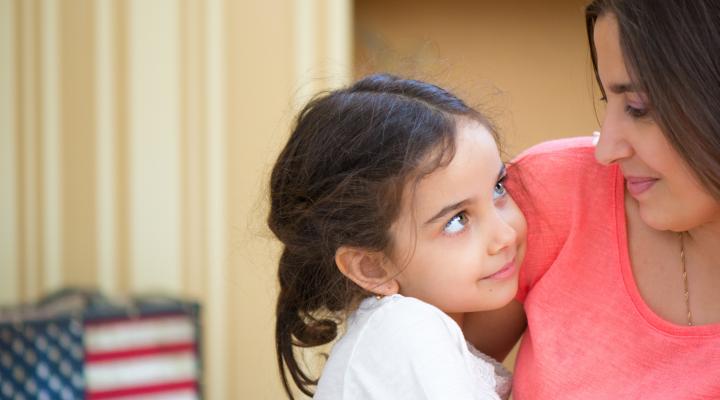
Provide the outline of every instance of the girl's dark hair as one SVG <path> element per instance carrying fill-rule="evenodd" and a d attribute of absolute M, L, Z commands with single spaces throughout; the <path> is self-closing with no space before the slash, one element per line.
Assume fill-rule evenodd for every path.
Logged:
<path fill-rule="evenodd" d="M 711 195 L 720 201 L 720 0 L 596 0 L 587 5 L 585 13 L 587 31 L 596 78 L 601 87 L 597 66 L 597 56 L 593 38 L 594 26 L 600 16 L 611 14 L 618 20 L 620 44 L 627 69 L 634 84 L 649 97 L 653 117 L 670 143 L 694 172 L 701 183 Z"/>
<path fill-rule="evenodd" d="M 277 300 L 275 341 L 278 365 L 286 393 L 292 398 L 286 370 L 299 389 L 307 395 L 312 395 L 311 387 L 318 383 L 300 367 L 293 346 L 309 347 L 327 344 L 336 338 L 340 314 L 349 310 L 362 296 L 370 295 L 340 273 L 334 261 L 336 250 L 341 246 L 351 246 L 376 251 L 388 251 L 391 243 L 389 228 L 398 215 L 405 184 L 449 162 L 454 154 L 456 125 L 460 117 L 476 121 L 494 132 L 488 120 L 452 94 L 432 84 L 385 75 L 372 75 L 358 81 L 349 87 L 323 94 L 308 103 L 299 114 L 292 132 L 273 169 L 270 184 L 270 211 L 267 224 L 284 246 L 279 262 L 280 293 Z"/>

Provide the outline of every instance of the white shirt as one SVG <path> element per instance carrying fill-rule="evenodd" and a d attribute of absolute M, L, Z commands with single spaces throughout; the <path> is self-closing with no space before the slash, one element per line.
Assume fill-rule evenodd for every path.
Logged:
<path fill-rule="evenodd" d="M 491 399 L 495 400 L 506 399 L 510 391 L 509 373 L 498 363 L 479 352 L 466 342 L 460 328 L 455 321 L 437 308 L 414 298 L 395 295 L 378 300 L 372 297 L 363 300 L 358 309 L 348 319 L 346 332 L 334 346 L 320 378 L 314 399 L 325 400 L 443 399 L 464 400 Z"/>

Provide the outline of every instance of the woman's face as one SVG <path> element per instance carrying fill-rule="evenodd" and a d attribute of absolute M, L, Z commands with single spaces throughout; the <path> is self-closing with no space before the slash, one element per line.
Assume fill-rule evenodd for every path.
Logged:
<path fill-rule="evenodd" d="M 650 227 L 660 230 L 685 231 L 715 221 L 720 221 L 720 205 L 701 185 L 688 166 L 667 140 L 651 114 L 651 106 L 645 94 L 634 87 L 625 65 L 620 45 L 618 25 L 614 15 L 607 14 L 597 19 L 594 31 L 594 43 L 597 51 L 598 71 L 607 99 L 607 106 L 602 122 L 601 135 L 595 151 L 598 162 L 605 164 L 618 163 L 626 180 L 626 192 L 637 201 L 640 217 Z"/>

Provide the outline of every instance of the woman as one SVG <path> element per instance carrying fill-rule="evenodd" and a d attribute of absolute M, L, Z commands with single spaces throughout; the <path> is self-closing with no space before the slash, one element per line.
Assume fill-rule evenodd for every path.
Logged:
<path fill-rule="evenodd" d="M 535 146 L 517 159 L 515 177 L 509 188 L 528 219 L 528 249 L 521 275 L 517 301 L 501 311 L 466 318 L 465 334 L 480 350 L 502 359 L 527 326 L 520 348 L 515 371 L 514 399 L 602 399 L 613 398 L 692 399 L 720 399 L 720 167 L 720 2 L 713 0 L 594 0 L 586 9 L 588 36 L 596 76 L 607 104 L 597 146 L 588 139 L 563 140 Z"/>

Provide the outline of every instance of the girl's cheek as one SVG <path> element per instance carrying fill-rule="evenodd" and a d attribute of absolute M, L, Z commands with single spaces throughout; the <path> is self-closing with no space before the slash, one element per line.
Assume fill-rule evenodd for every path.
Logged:
<path fill-rule="evenodd" d="M 513 223 L 512 224 L 517 233 L 519 242 L 524 242 L 526 238 L 527 232 L 527 224 L 524 215 L 514 201 L 510 197 L 508 200 L 508 206 L 511 210 Z"/>

